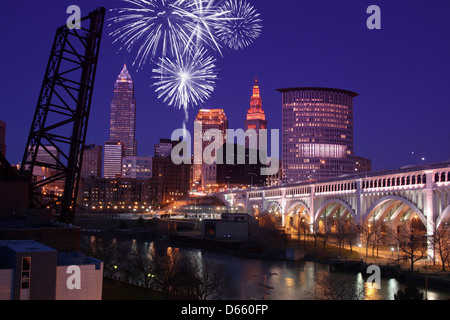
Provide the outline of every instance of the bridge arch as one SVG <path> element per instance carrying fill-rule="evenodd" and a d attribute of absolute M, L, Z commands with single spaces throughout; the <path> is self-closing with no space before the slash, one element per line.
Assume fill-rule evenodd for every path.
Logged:
<path fill-rule="evenodd" d="M 286 218 L 286 225 L 289 227 L 294 227 L 298 226 L 299 223 L 301 218 L 305 218 L 307 222 L 311 222 L 311 218 L 310 211 L 309 207 L 303 201 L 299 200 L 293 202 L 289 204 L 288 210 L 286 212 L 287 217 Z M 299 210 L 296 210 L 297 207 L 299 207 Z"/>
<path fill-rule="evenodd" d="M 292 210 L 297 206 L 301 206 L 306 209 L 306 210 L 309 216 L 309 214 L 310 210 L 308 206 L 302 201 L 298 200 L 299 201 L 292 202 L 289 206 L 288 211 L 287 209 L 287 214 L 291 213 Z"/>
<path fill-rule="evenodd" d="M 271 211 L 273 207 L 277 207 L 275 208 L 278 209 L 273 212 L 279 212 L 277 213 L 282 214 L 283 212 L 282 206 L 276 201 L 273 201 L 269 203 L 268 202 L 267 209 L 266 211 L 269 212 Z"/>
<path fill-rule="evenodd" d="M 442 212 L 439 216 L 436 222 L 436 228 L 439 228 L 442 223 L 448 218 L 450 218 L 450 205 L 448 205 Z"/>
<path fill-rule="evenodd" d="M 245 210 L 247 210 L 247 207 L 246 202 L 242 195 L 240 194 L 238 195 L 237 195 L 233 203 L 233 206 L 239 207 L 239 206 L 243 208 Z"/>
<path fill-rule="evenodd" d="M 367 210 L 364 214 L 362 219 L 363 223 L 364 223 L 372 217 L 375 212 L 376 208 L 381 205 L 386 204 L 390 201 L 401 202 L 414 212 L 415 212 L 425 226 L 427 225 L 427 219 L 418 207 L 413 203 L 407 199 L 399 196 L 389 195 L 390 196 L 385 196 L 379 199 L 372 204 Z M 387 210 L 383 210 L 386 212 L 384 214 L 375 216 L 377 220 L 383 218 L 386 213 L 387 215 Z M 398 215 L 396 213 L 394 219 L 396 219 Z"/>
<path fill-rule="evenodd" d="M 314 221 L 317 221 L 322 213 L 323 210 L 333 203 L 336 203 L 344 207 L 348 213 L 350 213 L 354 220 L 356 221 L 356 215 L 353 209 L 345 202 L 339 199 L 329 199 L 320 206 L 316 213 L 314 217 Z"/>
<path fill-rule="evenodd" d="M 256 217 L 257 217 L 263 213 L 263 209 L 259 202 L 251 202 L 248 207 L 248 212 L 251 216 Z"/>

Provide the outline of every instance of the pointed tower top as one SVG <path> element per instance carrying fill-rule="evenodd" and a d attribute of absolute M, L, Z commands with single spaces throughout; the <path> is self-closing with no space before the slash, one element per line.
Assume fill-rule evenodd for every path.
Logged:
<path fill-rule="evenodd" d="M 131 76 L 130 75 L 127 69 L 127 67 L 125 63 L 123 67 L 123 68 L 119 75 L 117 79 L 117 82 L 132 82 Z"/>

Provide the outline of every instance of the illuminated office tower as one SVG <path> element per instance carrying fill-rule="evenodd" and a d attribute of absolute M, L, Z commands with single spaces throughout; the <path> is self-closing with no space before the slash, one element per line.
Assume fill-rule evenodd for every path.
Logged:
<path fill-rule="evenodd" d="M 283 182 L 287 183 L 315 179 L 329 178 L 345 174 L 350 174 L 354 172 L 353 123 L 353 100 L 358 94 L 346 90 L 326 88 L 303 87 L 297 88 L 278 89 L 282 94 L 282 166 Z"/>
<path fill-rule="evenodd" d="M 124 152 L 124 148 L 121 142 L 117 141 L 106 141 L 104 147 L 104 166 L 103 170 L 104 174 L 103 173 L 104 178 L 110 178 L 114 179 L 122 176 L 122 171 Z"/>
<path fill-rule="evenodd" d="M 113 97 L 111 103 L 110 128 L 110 134 L 109 141 L 120 141 L 124 148 L 124 152 L 125 156 L 137 156 L 137 143 L 135 137 L 136 113 L 136 102 L 134 96 L 134 84 L 125 64 L 115 83 Z"/>
<path fill-rule="evenodd" d="M 251 129 L 255 130 L 258 138 L 256 141 L 257 145 L 257 149 L 259 149 L 259 129 L 267 129 L 267 122 L 266 118 L 265 113 L 262 107 L 262 99 L 260 95 L 260 90 L 257 78 L 255 79 L 255 83 L 252 90 L 252 95 L 250 101 L 250 106 L 247 112 L 245 123 L 245 130 Z M 249 141 L 246 137 L 246 147 L 249 148 Z"/>
<path fill-rule="evenodd" d="M 226 131 L 228 128 L 228 121 L 223 109 L 200 109 L 195 121 L 202 124 L 202 128 L 201 132 L 194 132 L 195 135 L 201 134 L 204 139 L 202 143 L 194 146 L 194 158 L 199 154 L 203 155 L 204 150 L 214 139 L 209 140 L 208 134 L 206 131 L 210 129 L 217 129 L 221 132 L 225 143 L 226 137 Z M 203 185 L 208 184 L 216 184 L 216 174 L 215 176 L 216 169 L 215 164 L 210 165 L 206 164 L 203 159 L 202 164 L 194 164 L 193 169 L 193 181 L 198 183 L 201 179 Z M 202 171 L 206 175 L 202 177 Z M 199 139 L 199 137 L 194 137 L 194 139 Z M 213 154 L 212 157 L 217 156 Z"/>
<path fill-rule="evenodd" d="M 163 158 L 171 157 L 172 148 L 176 143 L 169 139 L 163 139 L 165 138 L 161 139 L 160 138 L 160 142 L 154 146 L 154 156 L 157 157 L 165 157 Z"/>
<path fill-rule="evenodd" d="M 80 177 L 85 179 L 91 177 L 100 178 L 102 175 L 102 146 L 93 144 L 85 145 L 83 156 L 83 160 L 80 175 Z"/>
<path fill-rule="evenodd" d="M 152 161 L 153 157 L 149 156 L 132 156 L 130 157 L 124 157 L 122 163 L 123 163 L 122 170 L 122 178 L 145 179 L 150 179 L 152 176 Z"/>

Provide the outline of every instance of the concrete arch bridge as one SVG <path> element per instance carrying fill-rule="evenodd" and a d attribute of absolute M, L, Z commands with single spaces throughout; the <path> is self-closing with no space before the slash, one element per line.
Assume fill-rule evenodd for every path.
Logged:
<path fill-rule="evenodd" d="M 370 221 L 375 222 L 382 219 L 394 227 L 403 222 L 415 219 L 428 234 L 432 234 L 434 229 L 450 220 L 450 162 L 414 167 L 407 167 L 397 170 L 377 172 L 371 172 L 317 181 L 310 181 L 266 187 L 230 191 L 214 194 L 230 206 L 242 206 L 250 215 L 273 214 L 278 215 L 283 226 L 287 228 L 296 224 L 296 219 L 306 218 L 311 226 L 315 222 L 328 217 L 346 216 L 353 219 L 360 226 Z"/>

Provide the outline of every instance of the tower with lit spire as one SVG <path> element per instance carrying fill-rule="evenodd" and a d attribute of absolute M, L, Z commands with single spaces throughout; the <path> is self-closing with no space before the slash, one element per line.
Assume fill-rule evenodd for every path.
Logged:
<path fill-rule="evenodd" d="M 104 171 L 103 176 L 106 178 L 114 178 L 122 176 L 122 162 L 124 157 L 133 156 L 137 156 L 137 142 L 135 138 L 136 114 L 136 103 L 134 95 L 134 84 L 125 63 L 114 84 L 113 97 L 111 101 L 110 126 L 110 131 L 109 140 L 105 142 L 104 151 Z"/>
<path fill-rule="evenodd" d="M 250 99 L 250 106 L 247 112 L 245 123 L 245 130 L 252 129 L 256 131 L 258 139 L 258 150 L 259 148 L 259 129 L 267 129 L 267 122 L 266 118 L 265 113 L 262 107 L 262 99 L 260 93 L 260 89 L 257 78 L 255 78 L 255 82 L 252 91 L 252 95 Z M 249 147 L 248 139 L 246 139 L 246 147 Z"/>
<path fill-rule="evenodd" d="M 137 156 L 137 143 L 135 137 L 136 113 L 136 103 L 134 95 L 134 84 L 125 63 L 114 85 L 114 91 L 111 103 L 110 132 L 110 136 L 109 140 L 121 142 L 124 148 L 125 156 Z"/>

